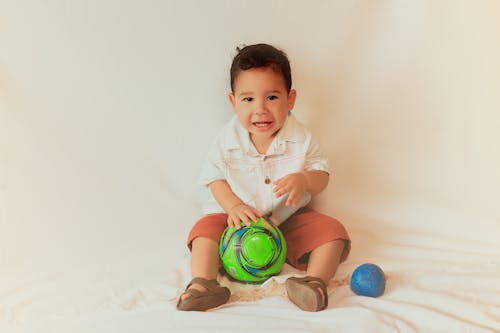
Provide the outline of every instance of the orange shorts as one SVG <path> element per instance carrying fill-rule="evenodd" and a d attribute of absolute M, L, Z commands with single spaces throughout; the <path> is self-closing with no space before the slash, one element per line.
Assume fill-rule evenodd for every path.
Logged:
<path fill-rule="evenodd" d="M 287 243 L 287 262 L 294 267 L 301 270 L 306 270 L 310 252 L 316 248 L 326 243 L 337 240 L 342 240 L 346 243 L 341 258 L 341 262 L 346 259 L 350 250 L 350 239 L 346 230 L 340 222 L 333 218 L 308 208 L 301 208 L 287 220 L 279 225 Z M 194 225 L 188 237 L 188 248 L 191 249 L 191 245 L 193 240 L 198 237 L 205 237 L 213 240 L 218 243 L 223 232 L 227 226 L 227 214 L 220 213 L 216 214 L 210 214 L 203 217 Z"/>

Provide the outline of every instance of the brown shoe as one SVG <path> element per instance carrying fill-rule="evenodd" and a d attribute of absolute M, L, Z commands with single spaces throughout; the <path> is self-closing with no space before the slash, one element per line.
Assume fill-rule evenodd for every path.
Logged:
<path fill-rule="evenodd" d="M 192 279 L 186 288 L 185 292 L 179 298 L 177 305 L 177 310 L 188 311 L 203 311 L 220 306 L 228 301 L 230 296 L 230 290 L 226 287 L 220 286 L 216 279 L 209 280 L 197 277 Z M 194 284 L 198 284 L 207 289 L 204 291 L 200 291 L 189 287 Z M 191 295 L 183 300 L 181 297 L 186 294 Z"/>
<path fill-rule="evenodd" d="M 328 305 L 328 299 L 327 286 L 322 279 L 307 276 L 302 278 L 292 277 L 286 280 L 286 288 L 289 299 L 300 308 L 303 310 L 316 312 L 325 309 Z"/>

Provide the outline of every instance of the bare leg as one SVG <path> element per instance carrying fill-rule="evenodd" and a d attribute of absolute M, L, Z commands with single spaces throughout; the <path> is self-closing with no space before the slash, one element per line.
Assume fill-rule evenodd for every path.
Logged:
<path fill-rule="evenodd" d="M 199 237 L 194 239 L 192 243 L 191 262 L 191 272 L 193 277 L 202 277 L 207 279 L 211 279 L 216 278 L 218 272 L 219 266 L 218 244 L 211 239 L 203 237 Z"/>
<path fill-rule="evenodd" d="M 194 239 L 192 243 L 191 260 L 191 271 L 192 277 L 201 277 L 209 280 L 217 277 L 219 267 L 218 244 L 211 239 L 203 237 L 199 237 Z M 207 290 L 202 286 L 198 284 L 194 284 L 189 288 L 192 288 L 201 291 Z M 185 294 L 180 297 L 184 299 L 191 296 L 189 294 Z"/>
<path fill-rule="evenodd" d="M 344 249 L 344 240 L 337 240 L 335 241 L 329 242 L 322 245 L 312 251 L 310 256 L 308 265 L 307 270 L 307 275 L 320 278 L 328 285 L 329 281 L 334 275 L 337 269 L 340 262 L 340 259 Z"/>
<path fill-rule="evenodd" d="M 307 271 L 307 275 L 309 276 L 321 278 L 327 286 L 332 277 L 334 276 L 340 262 L 340 259 L 344 249 L 344 240 L 337 240 L 326 243 L 318 247 L 312 251 L 309 260 Z M 317 289 L 322 292 L 320 288 Z"/>

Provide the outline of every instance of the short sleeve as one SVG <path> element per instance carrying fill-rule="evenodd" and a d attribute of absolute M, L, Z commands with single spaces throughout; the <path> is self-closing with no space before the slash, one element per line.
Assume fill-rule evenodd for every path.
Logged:
<path fill-rule="evenodd" d="M 328 162 L 326 157 L 319 145 L 312 137 L 307 148 L 305 165 L 304 169 L 308 171 L 313 170 L 325 171 L 330 174 Z"/>
<path fill-rule="evenodd" d="M 199 180 L 199 185 L 206 186 L 216 180 L 225 179 L 224 167 L 222 159 L 222 153 L 217 138 L 212 145 L 203 164 L 200 175 Z"/>

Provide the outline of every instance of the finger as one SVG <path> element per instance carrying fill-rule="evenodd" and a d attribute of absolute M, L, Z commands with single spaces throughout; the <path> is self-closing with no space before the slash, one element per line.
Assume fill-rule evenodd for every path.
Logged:
<path fill-rule="evenodd" d="M 242 214 L 241 217 L 241 219 L 246 226 L 248 227 L 252 224 L 251 223 L 247 215 L 246 214 Z"/>
<path fill-rule="evenodd" d="M 273 185 L 273 190 L 275 190 L 279 189 L 282 185 L 282 183 L 278 181 L 274 181 L 272 185 Z"/>
<path fill-rule="evenodd" d="M 253 209 L 251 210 L 250 211 L 248 215 L 252 221 L 256 222 L 258 218 L 256 213 Z"/>
<path fill-rule="evenodd" d="M 283 186 L 282 185 L 278 185 L 274 187 L 273 192 L 277 195 L 283 190 Z"/>
<path fill-rule="evenodd" d="M 290 195 L 287 202 L 289 202 L 291 205 L 296 206 L 298 205 L 298 202 L 300 198 L 302 195 L 298 195 L 300 194 L 296 191 L 292 191 L 290 194 Z"/>
<path fill-rule="evenodd" d="M 280 188 L 276 193 L 276 197 L 278 198 L 290 192 L 290 188 L 288 186 L 284 186 Z"/>
<path fill-rule="evenodd" d="M 295 191 L 292 191 L 289 195 L 286 201 L 286 206 L 291 206 L 293 203 L 295 199 Z"/>
<path fill-rule="evenodd" d="M 236 227 L 236 229 L 239 229 L 237 230 L 241 229 L 241 225 L 240 220 L 236 215 L 234 218 L 233 216 L 233 222 Z"/>
<path fill-rule="evenodd" d="M 262 216 L 261 212 L 254 208 L 249 206 L 247 210 L 245 212 L 250 219 L 251 221 L 249 222 L 255 222 L 259 219 L 258 218 Z"/>
<path fill-rule="evenodd" d="M 231 216 L 228 216 L 227 221 L 228 226 L 231 228 L 235 227 L 234 226 L 234 224 Z"/>
<path fill-rule="evenodd" d="M 273 184 L 274 185 L 278 185 L 283 181 L 284 177 L 280 178 L 274 181 Z"/>
<path fill-rule="evenodd" d="M 280 185 L 276 185 L 273 189 L 274 194 L 275 193 L 282 192 L 286 187 L 286 185 L 284 184 L 278 184 Z"/>

